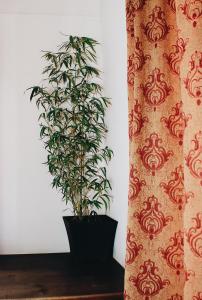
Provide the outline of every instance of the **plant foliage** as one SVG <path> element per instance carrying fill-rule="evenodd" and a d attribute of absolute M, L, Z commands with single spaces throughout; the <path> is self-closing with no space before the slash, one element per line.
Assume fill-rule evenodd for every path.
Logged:
<path fill-rule="evenodd" d="M 86 37 L 82 37 L 70 36 L 67 41 L 59 47 L 57 52 L 45 52 L 44 57 L 47 62 L 47 65 L 42 73 L 46 75 L 45 85 L 30 87 L 31 91 L 30 100 L 35 99 L 38 108 L 40 112 L 39 118 L 40 122 L 40 136 L 43 141 L 48 154 L 46 163 L 53 177 L 52 186 L 60 190 L 66 203 L 71 202 L 74 214 L 80 216 L 87 215 L 103 206 L 108 209 L 111 198 L 110 193 L 111 187 L 110 182 L 107 177 L 106 165 L 110 160 L 113 154 L 112 150 L 108 147 L 103 145 L 107 130 L 104 118 L 106 110 L 110 103 L 109 99 L 102 95 L 102 87 L 99 83 L 100 72 L 96 66 L 96 53 L 95 48 L 98 43 L 93 39 Z"/>

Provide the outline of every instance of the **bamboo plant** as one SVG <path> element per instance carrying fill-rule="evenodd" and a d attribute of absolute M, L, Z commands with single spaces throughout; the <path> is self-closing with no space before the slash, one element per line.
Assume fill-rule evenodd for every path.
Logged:
<path fill-rule="evenodd" d="M 69 36 L 67 41 L 57 48 L 57 52 L 45 51 L 44 57 L 47 63 L 43 73 L 45 77 L 42 86 L 34 86 L 30 88 L 31 90 L 30 100 L 35 99 L 39 112 L 40 136 L 47 151 L 47 159 L 46 163 L 50 172 L 53 177 L 52 186 L 60 190 L 66 203 L 71 203 L 74 215 L 81 216 L 88 215 L 104 206 L 108 210 L 111 198 L 110 192 L 111 190 L 111 185 L 107 176 L 106 165 L 112 157 L 113 153 L 111 149 L 104 145 L 107 129 L 105 121 L 105 116 L 106 110 L 110 104 L 109 99 L 103 96 L 103 89 L 100 83 L 100 72 L 97 67 L 96 54 L 95 48 L 98 43 L 92 38 L 85 37 Z"/>

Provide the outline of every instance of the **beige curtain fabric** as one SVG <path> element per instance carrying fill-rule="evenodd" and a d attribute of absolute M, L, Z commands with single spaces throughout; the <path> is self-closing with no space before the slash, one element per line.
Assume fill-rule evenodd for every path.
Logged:
<path fill-rule="evenodd" d="M 127 0 L 126 5 L 128 44 L 128 77 L 129 111 L 130 163 L 129 201 L 125 285 L 125 300 L 202 300 L 202 0 Z"/>

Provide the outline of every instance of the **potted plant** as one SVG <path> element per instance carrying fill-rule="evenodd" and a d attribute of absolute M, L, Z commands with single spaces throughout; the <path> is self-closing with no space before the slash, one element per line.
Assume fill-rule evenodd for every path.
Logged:
<path fill-rule="evenodd" d="M 35 99 L 40 113 L 39 117 L 40 125 L 40 136 L 48 153 L 46 163 L 53 178 L 52 186 L 60 190 L 66 204 L 71 204 L 73 215 L 63 217 L 69 239 L 71 255 L 76 259 L 85 260 L 101 260 L 105 261 L 112 258 L 113 246 L 117 222 L 106 215 L 97 215 L 97 211 L 103 208 L 108 209 L 111 198 L 110 192 L 111 188 L 110 182 L 107 177 L 106 164 L 111 160 L 113 153 L 111 149 L 104 145 L 107 129 L 104 118 L 106 110 L 110 103 L 109 99 L 102 95 L 102 87 L 100 83 L 100 72 L 97 68 L 95 47 L 98 43 L 93 39 L 86 37 L 69 36 L 68 40 L 59 47 L 57 52 L 45 52 L 44 57 L 48 63 L 43 72 L 46 76 L 44 85 L 31 87 L 30 100 Z"/>

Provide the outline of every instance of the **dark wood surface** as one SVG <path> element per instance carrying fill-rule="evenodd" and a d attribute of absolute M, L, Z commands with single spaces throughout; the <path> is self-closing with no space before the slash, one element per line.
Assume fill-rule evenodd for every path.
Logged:
<path fill-rule="evenodd" d="M 114 260 L 105 264 L 101 263 L 97 264 L 81 264 L 77 262 L 72 262 L 69 254 L 64 253 L 60 254 L 43 254 L 21 255 L 0 255 L 0 299 L 35 299 L 68 300 L 89 299 L 96 300 L 100 299 L 111 300 L 119 300 L 123 299 L 123 293 L 124 271 L 122 267 Z"/>

